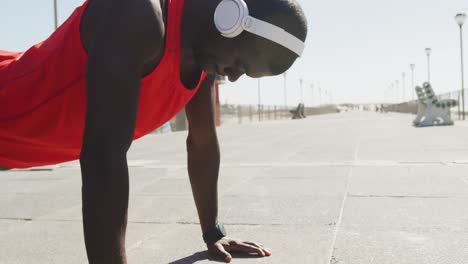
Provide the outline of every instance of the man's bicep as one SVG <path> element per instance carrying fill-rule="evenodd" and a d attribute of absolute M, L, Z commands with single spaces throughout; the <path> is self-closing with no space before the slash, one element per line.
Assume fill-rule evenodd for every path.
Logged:
<path fill-rule="evenodd" d="M 141 27 L 139 21 L 133 21 L 125 16 L 118 18 L 111 12 L 102 17 L 96 25 L 96 34 L 89 46 L 88 53 L 88 59 L 86 67 L 86 81 L 87 103 L 86 119 L 83 143 L 83 150 L 90 150 L 110 148 L 110 151 L 125 151 L 129 146 L 133 137 L 138 107 L 140 84 L 144 65 L 147 58 L 152 56 L 157 50 L 159 45 L 156 37 L 148 38 L 148 36 L 157 36 L 154 27 Z M 128 24 L 117 20 L 129 20 Z M 151 49 L 147 48 L 148 43 L 153 44 Z"/>
<path fill-rule="evenodd" d="M 112 147 L 113 150 L 125 150 L 131 141 L 136 121 L 136 116 L 138 105 L 140 82 L 137 70 L 132 68 L 128 62 L 123 59 L 117 61 L 113 66 L 107 65 L 103 65 L 97 62 L 91 57 L 87 67 L 87 75 L 86 80 L 87 102 L 85 128 L 83 142 L 83 149 L 93 148 Z"/>
<path fill-rule="evenodd" d="M 130 48 L 125 51 L 125 46 L 115 46 L 104 51 L 101 47 L 102 43 L 98 43 L 89 51 L 88 60 L 86 67 L 86 84 L 87 102 L 85 127 L 83 141 L 83 149 L 82 156 L 85 154 L 93 156 L 97 155 L 96 148 L 102 151 L 111 152 L 122 153 L 126 151 L 130 145 L 132 139 L 135 126 L 138 107 L 140 86 L 141 64 Z"/>

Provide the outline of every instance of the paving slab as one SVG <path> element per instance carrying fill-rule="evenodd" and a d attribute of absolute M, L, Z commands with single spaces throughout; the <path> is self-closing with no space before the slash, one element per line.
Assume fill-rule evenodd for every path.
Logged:
<path fill-rule="evenodd" d="M 374 166 L 354 168 L 352 178 L 349 189 L 349 194 L 357 196 L 391 196 L 404 198 L 405 197 L 435 197 L 463 197 L 468 198 L 468 189 L 467 174 L 468 166 L 449 166 L 429 164 L 429 165 L 398 166 L 382 168 Z"/>
<path fill-rule="evenodd" d="M 395 264 L 393 263 L 404 264 L 424 263 L 433 264 L 464 264 L 468 255 L 468 250 L 466 249 L 468 232 L 451 232 L 446 230 L 400 231 L 392 229 L 377 232 L 364 230 L 357 232 L 350 230 L 342 230 L 342 235 L 336 249 L 334 257 L 330 263 L 337 264 L 357 264 L 368 263 Z"/>
<path fill-rule="evenodd" d="M 270 264 L 295 263 L 324 263 L 329 249 L 331 228 L 326 229 L 310 227 L 272 226 L 265 225 L 259 226 L 249 226 L 227 225 L 229 231 L 243 238 L 261 243 L 268 244 L 273 253 L 271 257 L 265 258 L 259 258 L 255 256 L 245 256 L 233 254 L 234 259 L 233 263 L 266 263 Z M 175 232 L 171 230 L 165 233 L 164 237 L 155 237 L 145 241 L 130 253 L 129 259 L 135 263 L 145 263 L 152 264 L 157 262 L 151 260 L 160 260 L 156 263 L 186 264 L 199 263 L 221 263 L 221 260 L 208 255 L 200 242 L 200 232 L 198 227 L 194 226 L 185 226 L 181 228 L 184 235 L 184 239 L 180 239 L 180 232 Z M 164 242 L 164 240 L 173 242 L 171 243 Z M 173 243 L 179 244 L 176 247 Z"/>
<path fill-rule="evenodd" d="M 440 198 L 406 198 L 384 197 L 375 198 L 361 197 L 349 197 L 346 203 L 343 220 L 334 249 L 332 263 L 423 263 L 434 264 L 465 263 L 468 256 L 467 244 L 468 222 L 468 210 L 466 206 L 468 199 Z"/>
<path fill-rule="evenodd" d="M 419 129 L 411 126 L 413 116 L 401 114 L 380 114 L 364 112 L 351 112 L 340 114 L 311 117 L 304 120 L 284 120 L 238 125 L 228 125 L 218 129 L 222 156 L 219 184 L 220 207 L 219 218 L 227 227 L 229 236 L 262 242 L 273 250 L 273 256 L 268 258 L 237 256 L 233 263 L 323 264 L 442 263 L 466 263 L 468 226 L 468 173 L 468 123 L 458 122 L 455 126 Z M 201 239 L 201 233 L 187 175 L 185 141 L 187 132 L 162 135 L 151 135 L 135 142 L 128 156 L 131 179 L 131 191 L 127 245 L 129 263 L 216 263 L 220 261 L 209 256 Z M 81 220 L 81 176 L 77 161 L 33 170 L 0 172 L 0 264 L 21 263 L 86 263 Z"/>

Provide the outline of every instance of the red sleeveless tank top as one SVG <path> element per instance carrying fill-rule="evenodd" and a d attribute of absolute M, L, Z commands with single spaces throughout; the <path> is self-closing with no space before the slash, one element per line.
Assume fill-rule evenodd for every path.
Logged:
<path fill-rule="evenodd" d="M 88 56 L 83 49 L 80 34 L 80 22 L 88 1 L 81 6 L 46 40 L 34 46 L 25 52 L 17 53 L 0 51 L 0 166 L 11 168 L 25 168 L 59 163 L 78 159 L 80 154 L 85 121 L 86 103 L 85 78 L 85 64 Z M 197 88 L 189 90 L 180 82 L 180 60 L 181 22 L 184 0 L 168 0 L 168 14 L 165 52 L 157 68 L 142 79 L 137 123 L 134 139 L 140 138 L 156 129 L 176 115 L 189 101 L 195 94 L 207 73 L 202 73 Z"/>

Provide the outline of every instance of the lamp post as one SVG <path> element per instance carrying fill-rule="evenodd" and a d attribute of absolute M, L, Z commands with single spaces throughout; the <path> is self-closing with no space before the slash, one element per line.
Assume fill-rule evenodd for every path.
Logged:
<path fill-rule="evenodd" d="M 284 106 L 286 110 L 287 106 L 287 73 L 286 71 L 283 75 L 284 82 L 283 87 L 284 85 L 283 89 L 284 87 Z"/>
<path fill-rule="evenodd" d="M 261 120 L 261 109 L 262 111 L 261 106 L 261 82 L 259 77 L 258 82 L 258 118 L 260 122 Z"/>
<path fill-rule="evenodd" d="M 299 79 L 300 87 L 301 101 L 301 103 L 304 103 L 303 90 L 303 79 L 301 79 L 303 78 Z"/>
<path fill-rule="evenodd" d="M 414 78 L 415 64 L 410 64 L 411 74 L 412 75 L 411 80 L 412 78 L 411 89 L 410 89 L 412 96 L 412 100 L 416 99 L 414 97 L 414 90 L 413 92 L 414 86 Z"/>
<path fill-rule="evenodd" d="M 389 97 L 390 103 L 393 103 L 394 101 L 394 90 L 393 92 L 394 87 L 394 83 L 393 82 L 390 84 L 389 91 Z"/>
<path fill-rule="evenodd" d="M 431 48 L 427 48 L 426 47 L 425 52 L 427 56 L 427 69 L 428 71 L 427 76 L 427 80 L 430 84 L 431 79 L 430 62 L 430 58 L 432 51 L 432 49 Z"/>
<path fill-rule="evenodd" d="M 390 85 L 388 85 L 385 91 L 385 99 L 386 103 L 389 103 L 390 101 Z"/>
<path fill-rule="evenodd" d="M 463 42 L 463 30 L 462 30 L 464 23 L 466 19 L 466 14 L 461 14 L 456 15 L 455 19 L 460 29 L 460 39 L 461 59 L 461 72 L 462 88 L 461 93 L 462 91 L 462 117 L 464 121 L 465 119 L 465 107 L 464 88 L 464 61 Z"/>
<path fill-rule="evenodd" d="M 395 80 L 395 91 L 396 103 L 398 103 L 399 99 L 399 88 L 400 88 L 399 84 L 399 80 Z"/>
<path fill-rule="evenodd" d="M 58 27 L 58 17 L 57 4 L 57 0 L 54 0 L 54 28 L 57 29 Z"/>
<path fill-rule="evenodd" d="M 406 95 L 405 89 L 406 91 L 406 74 L 404 71 L 402 74 L 402 100 L 404 103 Z"/>
<path fill-rule="evenodd" d="M 386 102 L 387 100 L 388 86 L 385 90 L 384 88 L 383 97 L 383 101 Z"/>
<path fill-rule="evenodd" d="M 327 105 L 329 103 L 328 100 L 329 99 L 328 96 L 328 90 L 326 89 L 324 89 L 323 94 L 324 92 L 324 97 L 323 102 L 324 100 L 324 105 Z"/>
<path fill-rule="evenodd" d="M 392 97 L 393 91 L 392 92 L 393 87 L 393 83 L 392 83 L 388 85 L 386 98 L 387 103 L 391 104 L 393 100 L 392 99 L 393 95 Z"/>
<path fill-rule="evenodd" d="M 323 105 L 322 104 L 322 88 L 321 87 L 317 88 L 319 89 L 319 106 Z"/>
<path fill-rule="evenodd" d="M 314 105 L 314 84 L 312 84 L 310 85 L 311 91 L 311 107 L 315 106 Z"/>

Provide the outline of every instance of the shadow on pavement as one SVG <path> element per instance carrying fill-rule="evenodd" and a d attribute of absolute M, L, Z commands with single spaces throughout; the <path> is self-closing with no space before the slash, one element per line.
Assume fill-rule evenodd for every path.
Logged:
<path fill-rule="evenodd" d="M 169 263 L 170 264 L 191 264 L 195 263 L 199 261 L 208 260 L 213 260 L 213 257 L 209 255 L 207 251 L 201 251 L 199 252 L 192 254 L 194 255 L 188 256 L 183 258 Z M 215 261 L 222 262 L 221 260 L 217 260 Z"/>
<path fill-rule="evenodd" d="M 211 255 L 209 255 L 207 251 L 201 251 L 199 252 L 192 254 L 194 255 L 188 256 L 183 258 L 169 263 L 170 264 L 192 264 L 205 260 L 209 260 L 214 262 L 225 263 L 221 258 L 215 257 Z M 231 254 L 233 258 L 233 259 L 252 258 L 259 258 L 261 257 L 256 254 L 250 254 L 235 253 Z"/>

